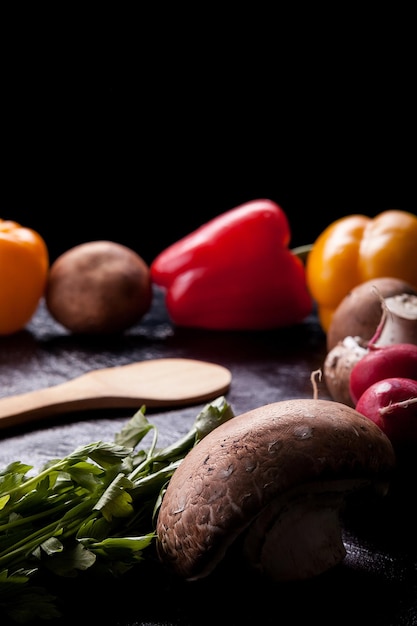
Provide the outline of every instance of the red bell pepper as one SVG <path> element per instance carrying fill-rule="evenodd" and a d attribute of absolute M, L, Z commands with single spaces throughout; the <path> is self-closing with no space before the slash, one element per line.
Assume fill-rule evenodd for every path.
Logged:
<path fill-rule="evenodd" d="M 290 229 L 286 214 L 276 203 L 266 198 L 245 203 L 214 218 L 161 252 L 150 265 L 152 281 L 166 290 L 166 307 L 172 321 L 176 326 L 221 330 L 254 330 L 269 329 L 298 324 L 312 311 L 313 302 L 306 285 L 305 269 L 302 262 L 288 247 L 290 240 Z"/>

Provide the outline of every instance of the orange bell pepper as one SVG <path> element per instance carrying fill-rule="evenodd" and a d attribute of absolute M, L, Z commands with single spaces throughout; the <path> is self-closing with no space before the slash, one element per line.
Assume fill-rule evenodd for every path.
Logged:
<path fill-rule="evenodd" d="M 49 256 L 46 244 L 42 237 L 34 230 L 24 227 L 13 221 L 0 219 L 0 335 L 8 335 L 23 329 L 33 315 L 45 290 L 49 265 Z"/>
<path fill-rule="evenodd" d="M 343 299 L 355 286 L 377 277 L 393 277 L 402 279 L 417 289 L 417 216 L 407 211 L 389 210 L 379 214 L 373 218 L 359 214 L 343 217 L 330 224 L 319 236 L 313 244 L 306 261 L 306 279 L 309 290 L 316 303 L 320 323 L 324 331 L 328 330 L 335 310 Z"/>

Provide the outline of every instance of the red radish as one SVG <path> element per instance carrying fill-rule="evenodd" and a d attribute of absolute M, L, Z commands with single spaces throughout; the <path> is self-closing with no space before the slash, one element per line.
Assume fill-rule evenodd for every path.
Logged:
<path fill-rule="evenodd" d="M 395 448 L 408 448 L 417 445 L 417 380 L 398 377 L 393 377 L 378 381 L 366 389 L 359 399 L 355 407 L 357 411 L 372 420 L 388 437 Z"/>
<path fill-rule="evenodd" d="M 353 367 L 350 374 L 349 385 L 349 390 L 352 401 L 356 404 L 361 396 L 368 387 L 382 379 L 393 378 L 407 378 L 417 380 L 417 344 L 407 343 L 399 343 L 377 347 L 370 346 L 368 351 Z"/>

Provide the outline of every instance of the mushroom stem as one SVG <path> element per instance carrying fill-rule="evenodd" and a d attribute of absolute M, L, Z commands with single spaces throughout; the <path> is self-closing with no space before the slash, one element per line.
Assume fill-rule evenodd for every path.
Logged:
<path fill-rule="evenodd" d="M 307 579 L 320 574 L 337 565 L 345 558 L 346 551 L 342 538 L 340 516 L 345 500 L 341 494 L 318 492 L 312 490 L 308 496 L 291 501 L 291 505 L 283 506 L 275 502 L 261 513 L 255 522 L 250 526 L 244 542 L 243 553 L 252 566 L 276 581 L 286 581 Z"/>
<path fill-rule="evenodd" d="M 381 300 L 382 312 L 381 320 L 373 336 L 368 343 L 369 348 L 401 343 L 412 343 L 417 344 L 417 296 L 404 293 L 399 295 L 386 298 Z"/>

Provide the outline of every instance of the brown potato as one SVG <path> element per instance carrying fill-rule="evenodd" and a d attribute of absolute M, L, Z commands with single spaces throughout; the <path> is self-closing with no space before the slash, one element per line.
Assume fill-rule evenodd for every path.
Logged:
<path fill-rule="evenodd" d="M 72 332 L 85 334 L 116 333 L 122 332 L 140 320 L 150 308 L 152 301 L 152 289 L 149 266 L 134 250 L 113 241 L 99 240 L 80 244 L 66 251 L 53 262 L 50 269 L 45 294 L 45 303 L 53 318 Z"/>
<path fill-rule="evenodd" d="M 400 279 L 391 277 L 380 277 L 361 283 L 349 292 L 339 305 L 334 314 L 327 333 L 327 351 L 331 350 L 348 336 L 357 336 L 364 340 L 371 339 L 381 319 L 382 313 L 381 303 L 378 293 L 384 298 L 403 293 L 416 294 L 416 290 L 409 284 Z"/>

